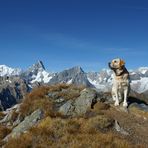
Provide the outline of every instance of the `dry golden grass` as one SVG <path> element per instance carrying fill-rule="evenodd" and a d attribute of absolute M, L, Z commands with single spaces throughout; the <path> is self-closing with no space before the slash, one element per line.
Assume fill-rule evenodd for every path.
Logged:
<path fill-rule="evenodd" d="M 5 143 L 2 141 L 11 131 L 11 129 L 3 125 L 0 125 L 0 147 Z"/>
<path fill-rule="evenodd" d="M 124 139 L 119 137 L 116 135 L 110 130 L 108 132 L 102 133 L 100 129 L 105 127 L 108 128 L 110 121 L 107 121 L 108 119 L 104 117 L 98 116 L 97 117 L 90 119 L 78 118 L 68 119 L 54 118 L 48 117 L 41 121 L 40 124 L 35 127 L 31 128 L 29 132 L 24 134 L 20 137 L 16 139 L 10 139 L 6 145 L 6 148 L 18 148 L 16 147 L 26 148 L 30 147 L 30 148 L 34 147 L 39 148 L 45 148 L 51 146 L 49 147 L 55 148 L 59 147 L 62 148 L 69 147 L 73 148 L 90 147 L 94 148 L 99 147 L 104 148 L 108 147 L 109 148 L 127 148 L 132 147 L 132 145 Z"/>
<path fill-rule="evenodd" d="M 4 118 L 5 114 L 2 112 L 0 112 L 0 120 Z"/>
<path fill-rule="evenodd" d="M 93 110 L 95 111 L 106 110 L 110 108 L 110 105 L 108 104 L 106 104 L 102 102 L 98 102 L 94 105 L 94 109 Z"/>
<path fill-rule="evenodd" d="M 48 114 L 52 113 L 52 106 L 53 108 L 51 100 L 50 100 L 45 96 L 48 94 L 49 88 L 50 87 L 44 86 L 39 88 L 34 89 L 31 93 L 29 93 L 23 101 L 21 106 L 20 107 L 20 113 L 22 117 L 24 117 L 30 114 L 37 109 L 39 109 L 39 108 L 43 110 L 46 113 L 44 114 Z"/>
<path fill-rule="evenodd" d="M 57 95 L 59 99 L 60 97 L 65 99 L 66 100 L 74 99 L 80 96 L 80 92 L 76 91 L 72 91 L 69 90 L 62 92 L 59 92 Z"/>
<path fill-rule="evenodd" d="M 2 139 L 11 132 L 11 129 L 6 127 L 7 126 L 0 125 L 0 139 Z"/>
<path fill-rule="evenodd" d="M 19 113 L 14 110 L 12 113 L 11 118 L 11 122 L 12 124 L 15 120 L 16 122 L 17 116 L 18 118 Z"/>
<path fill-rule="evenodd" d="M 80 95 L 80 91 L 84 89 L 84 87 L 77 87 L 72 85 L 60 84 L 58 85 L 41 87 L 37 89 L 34 89 L 31 93 L 27 95 L 20 107 L 21 115 L 24 117 L 28 115 L 38 108 L 40 108 L 44 111 L 45 115 L 44 119 L 41 120 L 39 124 L 31 128 L 28 132 L 23 134 L 17 138 L 12 138 L 6 143 L 5 148 L 49 148 L 47 147 L 55 148 L 59 147 L 60 148 L 85 148 L 89 147 L 94 148 L 124 148 L 139 147 L 135 145 L 134 146 L 126 139 L 116 134 L 112 129 L 114 121 L 108 117 L 104 115 L 104 111 L 110 109 L 109 105 L 103 103 L 99 103 L 95 104 L 94 109 L 87 112 L 91 114 L 91 115 L 86 117 L 72 118 L 63 118 L 59 115 L 53 111 L 54 104 L 49 97 L 45 96 L 51 92 L 58 92 L 57 96 L 67 99 L 74 99 Z M 15 114 L 14 117 L 15 119 Z"/>
<path fill-rule="evenodd" d="M 50 92 L 61 91 L 63 90 L 61 89 L 65 89 L 78 90 L 83 90 L 84 88 L 84 86 L 77 86 L 70 84 L 70 85 L 62 83 L 63 84 L 58 84 L 50 86 L 49 89 Z"/>
<path fill-rule="evenodd" d="M 130 112 L 138 117 L 140 117 L 148 119 L 148 112 L 146 112 L 142 110 L 135 108 L 137 107 L 132 107 L 131 109 L 130 107 Z"/>
<path fill-rule="evenodd" d="M 73 85 L 62 84 L 58 84 L 56 85 L 48 86 L 44 86 L 34 89 L 31 93 L 27 94 L 27 95 L 23 101 L 21 106 L 20 107 L 20 112 L 22 117 L 24 117 L 30 114 L 34 111 L 39 108 L 43 110 L 46 116 L 50 115 L 51 116 L 55 116 L 55 113 L 53 111 L 53 107 L 54 105 L 51 98 L 50 100 L 49 97 L 47 95 L 48 93 L 53 92 L 58 92 L 57 95 L 58 98 L 62 97 L 63 98 L 66 100 L 71 99 L 73 99 L 79 96 L 80 95 L 80 91 L 84 88 L 82 86 L 78 87 Z M 64 90 L 66 91 L 61 91 Z"/>
<path fill-rule="evenodd" d="M 64 88 L 63 85 L 65 85 L 64 83 L 63 85 L 61 84 L 61 85 L 57 85 L 60 86 L 61 90 L 64 89 L 64 91 L 59 91 L 57 95 L 58 98 L 64 98 L 66 100 L 74 99 L 80 96 L 80 92 L 85 88 L 83 86 L 67 85 Z M 62 85 L 62 87 L 61 86 Z"/>
<path fill-rule="evenodd" d="M 60 90 L 69 88 L 69 85 L 65 84 L 61 83 L 63 84 L 58 84 L 50 86 L 50 89 L 48 89 L 52 92 L 57 91 L 62 91 Z"/>

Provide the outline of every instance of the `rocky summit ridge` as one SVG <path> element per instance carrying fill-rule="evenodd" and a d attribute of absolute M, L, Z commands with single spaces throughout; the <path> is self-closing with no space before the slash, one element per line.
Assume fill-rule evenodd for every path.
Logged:
<path fill-rule="evenodd" d="M 94 88 L 87 88 L 83 86 L 70 85 L 66 84 L 59 84 L 55 85 L 51 85 L 41 86 L 37 88 L 32 90 L 22 101 L 13 107 L 4 111 L 0 112 L 0 147 L 10 148 L 25 147 L 23 148 L 32 147 L 49 147 L 49 143 L 51 148 L 62 147 L 77 147 L 79 148 L 83 146 L 88 147 L 110 147 L 119 148 L 146 147 L 148 144 L 147 138 L 148 138 L 147 132 L 148 128 L 148 106 L 145 102 L 135 98 L 131 97 L 129 99 L 129 105 L 127 109 L 123 108 L 122 104 L 118 107 L 114 107 L 110 93 L 97 92 Z"/>
<path fill-rule="evenodd" d="M 84 72 L 84 71 L 80 66 L 76 66 L 56 73 L 46 71 L 45 67 L 42 61 L 38 61 L 38 62 L 34 64 L 26 70 L 24 71 L 18 68 L 12 68 L 4 65 L 0 65 L 0 75 L 1 77 L 6 76 L 19 76 L 23 79 L 27 80 L 30 85 L 37 82 L 42 83 L 48 83 L 52 84 L 65 82 L 63 83 L 72 83 L 85 85 L 89 87 L 89 86 L 93 86 L 102 91 L 107 91 L 111 88 L 112 82 L 112 71 L 108 69 L 103 69 L 98 72 Z M 143 93 L 148 90 L 148 67 L 141 67 L 134 70 L 130 70 L 131 86 L 134 91 L 138 93 Z"/>
<path fill-rule="evenodd" d="M 84 72 L 84 71 L 80 66 L 76 66 L 62 71 L 60 72 L 52 73 L 54 72 L 49 72 L 46 70 L 44 65 L 42 61 L 37 61 L 37 63 L 36 63 L 31 66 L 26 70 L 21 70 L 17 68 L 11 68 L 4 65 L 0 65 L 0 83 L 6 85 L 1 85 L 0 88 L 2 90 L 0 93 L 0 100 L 2 105 L 5 109 L 12 106 L 13 105 L 18 101 L 18 95 L 15 94 L 19 94 L 20 98 L 22 98 L 26 92 L 28 92 L 35 87 L 46 84 L 50 84 L 48 85 L 63 83 L 69 84 L 82 85 L 86 87 L 95 88 L 96 88 L 97 91 L 102 92 L 110 92 L 112 84 L 112 71 L 108 69 L 103 69 L 98 72 Z M 132 95 L 137 96 L 146 100 L 148 99 L 147 95 L 148 89 L 148 67 L 142 67 L 135 70 L 130 70 L 130 72 Z M 21 89 L 22 83 L 26 85 L 26 89 Z M 5 100 L 9 100 L 12 103 L 6 103 Z M 16 78 L 20 80 L 16 82 L 15 83 Z"/>

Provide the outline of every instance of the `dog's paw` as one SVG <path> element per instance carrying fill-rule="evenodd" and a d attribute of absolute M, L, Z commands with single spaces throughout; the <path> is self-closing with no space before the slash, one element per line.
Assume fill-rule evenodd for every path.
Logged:
<path fill-rule="evenodd" d="M 116 101 L 114 105 L 117 106 L 119 106 L 119 102 Z"/>
<path fill-rule="evenodd" d="M 127 102 L 124 102 L 123 105 L 123 107 L 127 107 L 128 106 Z"/>

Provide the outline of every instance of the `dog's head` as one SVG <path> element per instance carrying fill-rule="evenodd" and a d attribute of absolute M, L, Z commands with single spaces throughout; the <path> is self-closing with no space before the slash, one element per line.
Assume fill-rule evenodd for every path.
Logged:
<path fill-rule="evenodd" d="M 109 67 L 112 69 L 121 69 L 125 64 L 125 63 L 122 59 L 118 58 L 115 59 L 114 59 L 109 63 Z"/>

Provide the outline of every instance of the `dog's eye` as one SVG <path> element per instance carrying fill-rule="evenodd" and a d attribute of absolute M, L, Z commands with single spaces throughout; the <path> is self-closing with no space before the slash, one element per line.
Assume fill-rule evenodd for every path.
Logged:
<path fill-rule="evenodd" d="M 117 61 L 114 61 L 115 64 Z"/>

